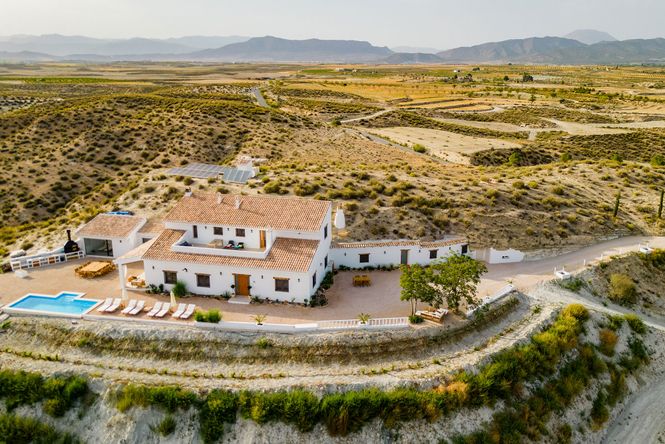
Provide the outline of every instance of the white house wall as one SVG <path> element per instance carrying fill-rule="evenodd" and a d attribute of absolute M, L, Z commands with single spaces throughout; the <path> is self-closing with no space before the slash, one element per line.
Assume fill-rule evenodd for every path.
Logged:
<path fill-rule="evenodd" d="M 329 257 L 333 260 L 336 267 L 343 266 L 352 268 L 376 267 L 381 266 L 397 266 L 401 264 L 401 254 L 402 250 L 408 250 L 408 264 L 414 264 L 427 265 L 437 260 L 445 259 L 454 252 L 461 254 L 462 250 L 462 243 L 456 245 L 429 248 L 425 248 L 418 246 L 399 246 L 344 248 L 331 248 Z M 369 263 L 360 263 L 360 255 L 369 253 Z M 430 250 L 438 250 L 437 259 L 430 259 Z"/>
<path fill-rule="evenodd" d="M 483 261 L 490 264 L 511 263 L 521 262 L 525 259 L 525 254 L 518 250 L 513 249 L 503 250 L 498 250 L 491 248 L 487 248 L 474 251 L 474 258 L 477 260 Z"/>
<path fill-rule="evenodd" d="M 236 267 L 223 267 L 219 266 L 188 263 L 144 260 L 145 279 L 148 284 L 159 285 L 164 283 L 164 276 L 163 271 L 177 271 L 177 280 L 185 282 L 189 292 L 201 295 L 220 295 L 226 292 L 234 294 L 234 290 L 231 286 L 235 284 L 234 274 L 250 275 L 250 295 L 262 298 L 269 298 L 275 300 L 302 302 L 311 297 L 311 275 L 306 272 L 302 273 L 273 270 L 252 269 Z M 275 292 L 274 277 L 289 278 L 289 292 Z M 196 274 L 210 274 L 210 288 L 196 287 Z M 163 286 L 168 291 L 172 288 L 172 284 Z"/>

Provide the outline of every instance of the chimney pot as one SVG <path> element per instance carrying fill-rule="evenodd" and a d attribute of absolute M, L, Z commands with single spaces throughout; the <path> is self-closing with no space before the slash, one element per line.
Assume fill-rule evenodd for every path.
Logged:
<path fill-rule="evenodd" d="M 235 201 L 235 207 L 236 209 L 240 209 L 242 201 L 240 197 L 238 196 L 236 196 Z"/>
<path fill-rule="evenodd" d="M 217 195 L 217 204 L 219 205 L 221 204 L 223 199 L 223 195 L 222 194 L 218 192 Z"/>

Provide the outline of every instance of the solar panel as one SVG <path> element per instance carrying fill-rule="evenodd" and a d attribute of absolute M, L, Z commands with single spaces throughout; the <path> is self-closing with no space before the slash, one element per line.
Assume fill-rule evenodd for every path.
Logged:
<path fill-rule="evenodd" d="M 225 166 L 221 166 L 209 164 L 197 163 L 193 163 L 185 166 L 172 168 L 166 172 L 170 175 L 178 175 L 199 178 L 206 178 L 217 177 L 222 174 L 225 181 L 245 184 L 251 176 L 251 172 L 246 170 L 240 170 L 236 168 Z"/>

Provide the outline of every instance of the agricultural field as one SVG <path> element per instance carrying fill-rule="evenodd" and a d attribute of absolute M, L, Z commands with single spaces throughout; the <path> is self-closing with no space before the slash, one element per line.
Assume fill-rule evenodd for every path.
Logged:
<path fill-rule="evenodd" d="M 0 227 L 0 255 L 20 247 L 30 251 L 63 244 L 65 228 L 73 228 L 101 211 L 124 207 L 159 216 L 187 186 L 228 192 L 287 194 L 334 200 L 347 214 L 346 238 L 437 238 L 452 233 L 467 236 L 473 247 L 554 248 L 587 244 L 599 238 L 631 233 L 663 233 L 665 222 L 657 217 L 660 192 L 665 185 L 665 72 L 660 68 L 639 67 L 457 66 L 323 66 L 236 64 L 231 65 L 134 63 L 88 65 L 54 64 L 0 65 L 0 206 L 4 215 Z M 243 187 L 216 180 L 188 180 L 164 175 L 168 168 L 194 162 L 230 164 L 241 154 L 265 158 L 259 175 Z M 269 105 L 261 108 L 251 91 L 258 87 Z M 534 81 L 523 81 L 527 71 Z M 621 204 L 614 215 L 617 195 Z M 382 138 L 369 140 L 363 133 Z"/>

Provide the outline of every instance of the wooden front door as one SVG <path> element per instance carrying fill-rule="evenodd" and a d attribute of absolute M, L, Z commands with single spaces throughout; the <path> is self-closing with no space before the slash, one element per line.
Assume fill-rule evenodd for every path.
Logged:
<path fill-rule="evenodd" d="M 241 296 L 249 296 L 249 275 L 235 274 L 235 291 L 236 295 Z"/>
<path fill-rule="evenodd" d="M 260 247 L 261 249 L 265 249 L 266 247 L 266 231 L 264 230 L 260 230 Z"/>
<path fill-rule="evenodd" d="M 408 256 L 409 250 L 401 250 L 401 264 L 403 265 L 407 265 L 408 263 Z"/>

